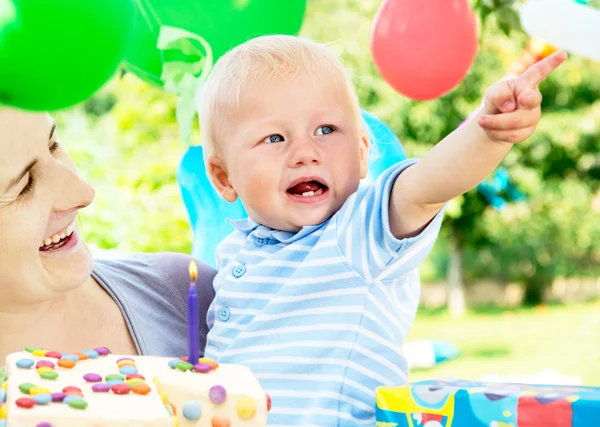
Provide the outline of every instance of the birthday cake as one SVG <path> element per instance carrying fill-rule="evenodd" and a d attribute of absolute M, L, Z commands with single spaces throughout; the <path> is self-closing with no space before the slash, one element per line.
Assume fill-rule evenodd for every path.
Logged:
<path fill-rule="evenodd" d="M 236 365 L 220 365 L 211 359 L 201 358 L 194 365 L 185 359 L 142 356 L 113 356 L 105 347 L 74 354 L 64 354 L 27 347 L 25 351 L 11 354 L 6 358 L 5 373 L 0 372 L 0 427 L 176 427 L 237 427 L 266 426 L 270 399 L 249 369 Z"/>

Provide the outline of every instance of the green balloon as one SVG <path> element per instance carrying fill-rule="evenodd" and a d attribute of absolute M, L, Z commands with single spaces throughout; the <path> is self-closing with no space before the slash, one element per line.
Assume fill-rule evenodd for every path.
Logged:
<path fill-rule="evenodd" d="M 159 28 L 164 25 L 180 28 L 200 36 L 211 46 L 213 62 L 232 48 L 254 37 L 267 34 L 297 34 L 301 28 L 306 6 L 306 0 L 136 0 L 137 6 L 134 19 L 134 30 L 125 58 L 126 68 L 144 80 L 160 85 L 163 60 L 162 53 L 157 47 Z"/>
<path fill-rule="evenodd" d="M 86 100 L 113 76 L 124 56 L 133 21 L 134 7 L 131 0 L 0 0 L 0 104 L 36 111 L 59 110 Z"/>

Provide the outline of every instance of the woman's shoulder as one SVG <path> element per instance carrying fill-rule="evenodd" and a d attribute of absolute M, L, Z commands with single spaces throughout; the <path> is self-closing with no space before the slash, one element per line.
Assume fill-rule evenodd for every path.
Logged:
<path fill-rule="evenodd" d="M 199 272 L 196 284 L 201 288 L 212 287 L 212 281 L 216 273 L 213 268 L 186 254 L 166 252 L 158 253 L 137 253 L 104 258 L 100 257 L 95 259 L 94 272 L 99 276 L 111 276 L 104 279 L 116 286 L 141 285 L 148 291 L 158 291 L 163 294 L 168 289 L 182 296 L 186 294 L 190 283 L 189 266 L 192 260 L 196 262 Z"/>
<path fill-rule="evenodd" d="M 199 296 L 200 326 L 200 346 L 204 348 L 208 331 L 206 323 L 206 314 L 214 296 L 213 281 L 216 270 L 188 255 L 173 253 L 136 253 L 136 254 L 105 257 L 96 256 L 92 276 L 113 298 L 120 306 L 134 336 L 143 354 L 160 355 L 176 355 L 185 353 L 185 340 L 187 328 L 187 311 L 186 298 L 190 283 L 188 270 L 190 261 L 195 260 L 198 267 L 198 277 L 196 281 Z"/>

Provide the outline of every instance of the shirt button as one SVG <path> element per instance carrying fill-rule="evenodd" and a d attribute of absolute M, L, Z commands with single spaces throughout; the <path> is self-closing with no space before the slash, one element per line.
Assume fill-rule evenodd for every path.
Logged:
<path fill-rule="evenodd" d="M 239 266 L 235 266 L 232 270 L 232 275 L 237 278 L 239 278 L 245 274 L 246 270 L 245 266 L 243 265 L 237 265 Z"/>
<path fill-rule="evenodd" d="M 267 238 L 259 237 L 255 237 L 254 240 L 254 242 L 257 247 L 261 247 L 267 244 L 268 239 Z"/>
<path fill-rule="evenodd" d="M 218 316 L 221 321 L 225 322 L 229 320 L 230 318 L 230 311 L 228 307 L 226 306 L 222 306 L 218 311 Z"/>

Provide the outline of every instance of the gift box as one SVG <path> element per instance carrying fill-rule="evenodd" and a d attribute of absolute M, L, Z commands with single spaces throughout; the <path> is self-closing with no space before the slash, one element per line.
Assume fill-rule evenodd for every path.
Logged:
<path fill-rule="evenodd" d="M 585 427 L 600 426 L 600 388 L 592 387 L 533 385 L 505 383 L 486 383 L 453 379 L 442 379 L 414 383 L 410 385 L 393 387 L 379 387 L 376 392 L 376 415 L 377 427 Z"/>

